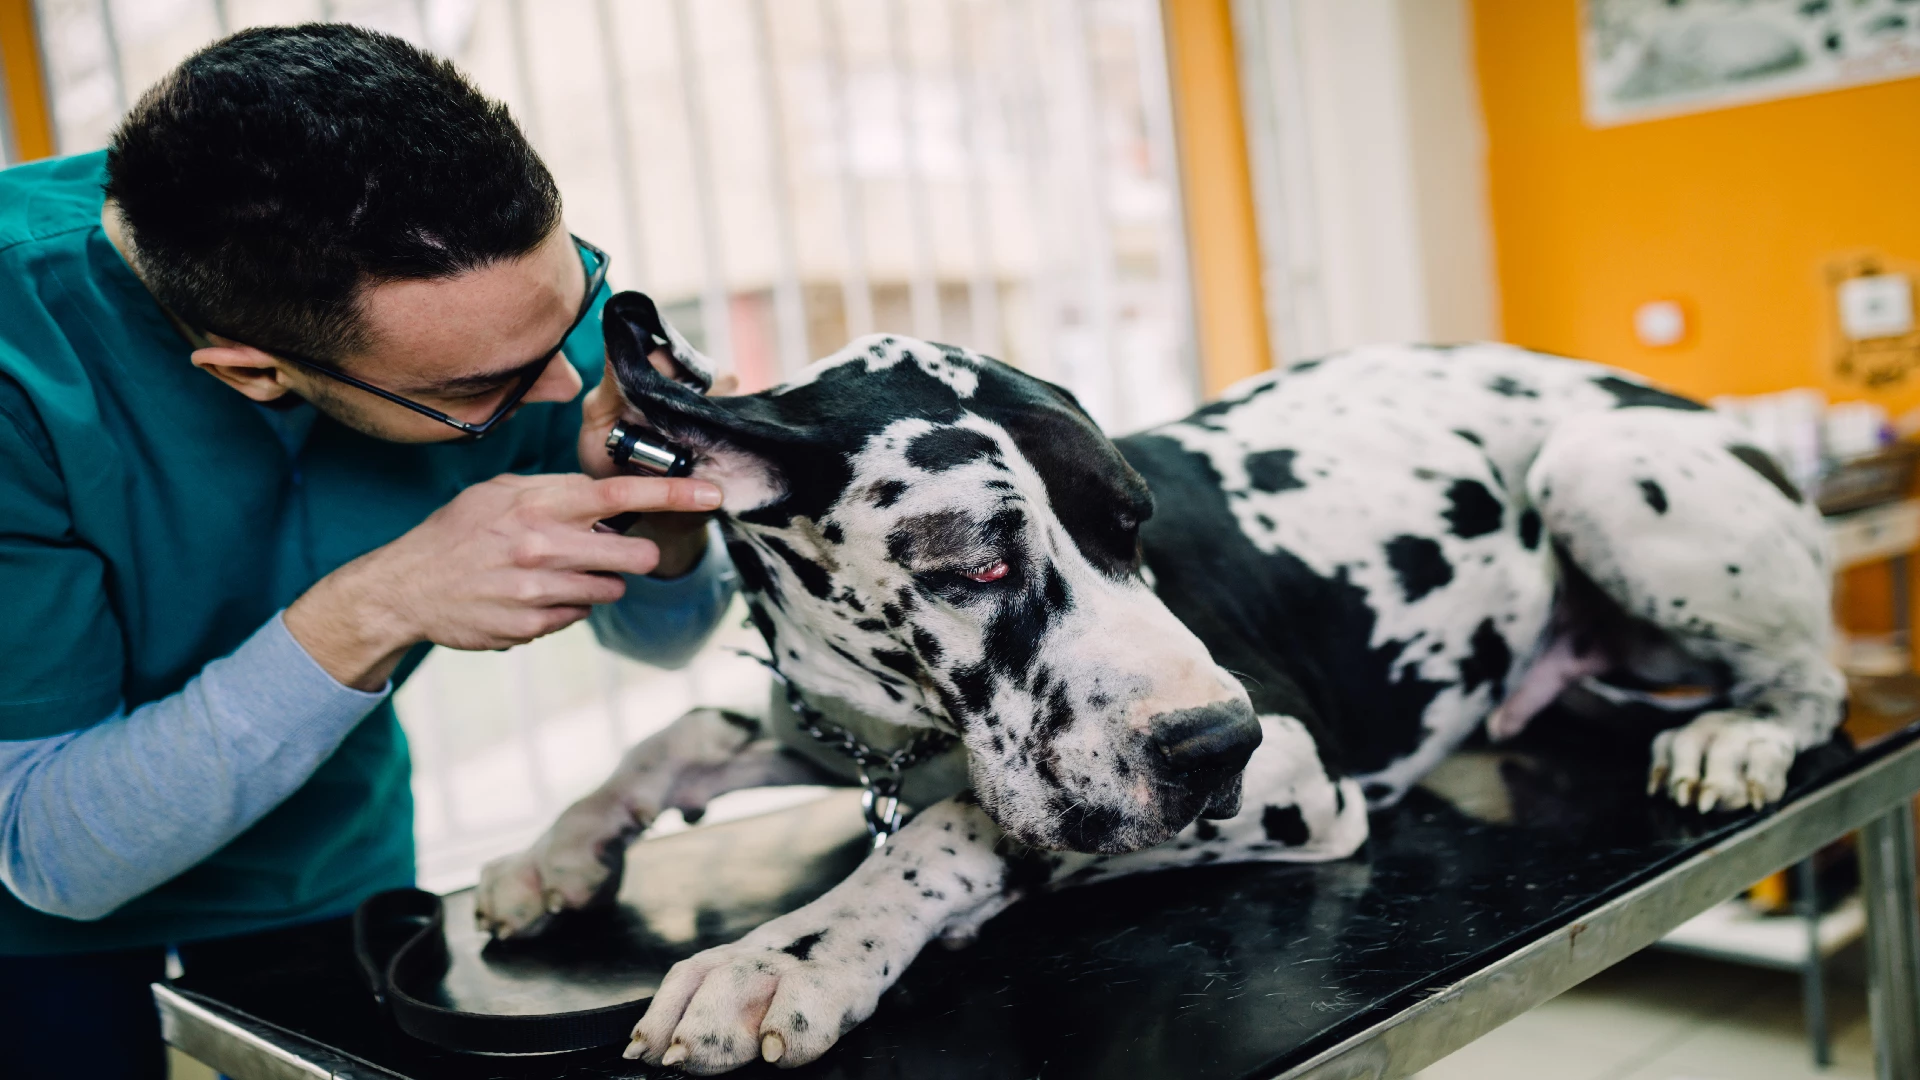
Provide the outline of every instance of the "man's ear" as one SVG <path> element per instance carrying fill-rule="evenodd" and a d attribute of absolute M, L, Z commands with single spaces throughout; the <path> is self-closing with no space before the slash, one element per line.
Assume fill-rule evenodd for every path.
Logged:
<path fill-rule="evenodd" d="M 195 349 L 189 358 L 193 364 L 255 402 L 268 403 L 279 399 L 291 391 L 283 380 L 279 361 L 258 349 L 216 338 L 211 346 Z"/>
<path fill-rule="evenodd" d="M 805 441 L 804 434 L 780 423 L 772 411 L 754 400 L 764 394 L 737 398 L 707 398 L 704 393 L 712 385 L 713 365 L 663 320 L 651 298 L 629 290 L 608 299 L 602 317 L 608 375 L 613 378 L 630 411 L 663 440 L 679 445 L 693 460 L 692 476 L 715 483 L 723 492 L 722 511 L 736 515 L 767 507 L 785 498 L 790 488 L 784 471 L 775 460 L 792 464 L 796 443 Z M 671 354 L 675 373 L 663 374 L 648 358 L 664 348 Z"/>

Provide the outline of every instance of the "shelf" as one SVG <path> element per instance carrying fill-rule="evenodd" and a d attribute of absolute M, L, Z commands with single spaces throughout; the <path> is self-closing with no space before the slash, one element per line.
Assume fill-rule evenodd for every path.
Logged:
<path fill-rule="evenodd" d="M 1657 943 L 1660 948 L 1755 966 L 1798 971 L 1808 960 L 1808 935 L 1804 919 L 1791 915 L 1762 915 L 1735 899 L 1716 906 L 1678 927 Z M 1822 958 L 1829 957 L 1864 936 L 1866 924 L 1864 906 L 1858 894 L 1850 895 L 1819 919 L 1819 941 Z"/>

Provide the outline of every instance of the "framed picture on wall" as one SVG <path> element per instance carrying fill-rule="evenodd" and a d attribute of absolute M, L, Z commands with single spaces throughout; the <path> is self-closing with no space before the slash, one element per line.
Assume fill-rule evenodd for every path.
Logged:
<path fill-rule="evenodd" d="M 1605 126 L 1920 75 L 1920 4 L 1909 0 L 1583 0 L 1581 60 L 1586 118 L 1591 125 Z"/>

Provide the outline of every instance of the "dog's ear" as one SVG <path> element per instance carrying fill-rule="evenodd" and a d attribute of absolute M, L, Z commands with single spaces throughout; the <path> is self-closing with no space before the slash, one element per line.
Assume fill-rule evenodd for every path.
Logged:
<path fill-rule="evenodd" d="M 673 327 L 667 323 L 650 297 L 636 291 L 625 291 L 610 297 L 604 306 L 602 323 L 608 358 L 611 363 L 617 346 L 629 358 L 636 355 L 644 362 L 656 351 L 664 350 L 671 360 L 673 380 L 704 394 L 712 388 L 716 374 L 714 362 L 696 349 Z"/>
<path fill-rule="evenodd" d="M 816 434 L 786 421 L 768 394 L 710 398 L 704 394 L 712 385 L 714 365 L 665 322 L 651 298 L 631 290 L 611 297 L 605 304 L 602 319 L 608 374 L 614 378 L 633 415 L 667 441 L 681 446 L 694 461 L 693 476 L 712 481 L 723 490 L 722 510 L 737 515 L 777 504 L 792 491 L 792 473 Z M 660 373 L 649 357 L 663 348 L 672 359 L 673 377 Z"/>

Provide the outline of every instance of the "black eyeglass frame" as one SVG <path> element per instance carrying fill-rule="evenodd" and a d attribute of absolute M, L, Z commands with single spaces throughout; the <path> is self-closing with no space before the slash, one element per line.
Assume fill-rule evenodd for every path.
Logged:
<path fill-rule="evenodd" d="M 610 257 L 604 250 L 576 235 L 568 234 L 573 243 L 594 257 L 597 266 L 587 271 L 586 292 L 580 309 L 557 344 L 539 359 L 531 362 L 513 376 L 518 380 L 513 390 L 486 420 L 476 424 L 458 419 L 438 410 L 344 373 L 323 362 L 288 351 L 249 346 L 328 378 L 371 394 L 456 429 L 475 441 L 484 436 L 521 402 L 591 311 L 596 297 L 605 283 Z M 248 344 L 228 334 L 219 335 L 240 344 Z"/>

